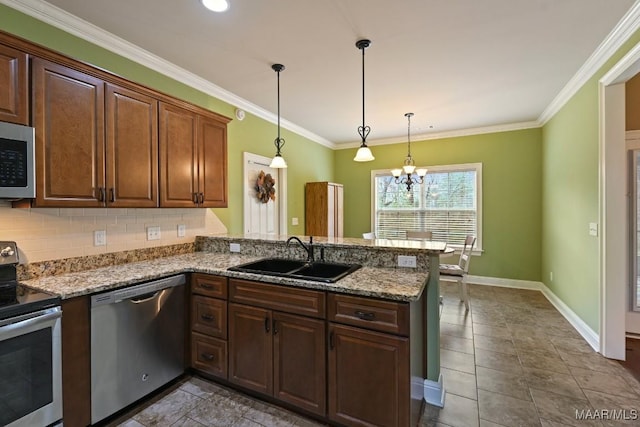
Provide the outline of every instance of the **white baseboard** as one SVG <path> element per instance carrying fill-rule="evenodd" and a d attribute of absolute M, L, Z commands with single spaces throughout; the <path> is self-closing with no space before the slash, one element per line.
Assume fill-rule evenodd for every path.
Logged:
<path fill-rule="evenodd" d="M 536 290 L 540 291 L 586 341 L 598 353 L 600 348 L 599 342 L 600 340 L 599 334 L 592 329 L 542 282 L 531 281 L 480 276 L 473 276 L 469 275 L 467 279 L 467 283 L 471 284 L 495 286 L 521 289 Z"/>
<path fill-rule="evenodd" d="M 445 392 L 442 374 L 439 375 L 438 382 L 427 379 L 424 380 L 424 398 L 427 403 L 437 407 L 444 408 Z"/>

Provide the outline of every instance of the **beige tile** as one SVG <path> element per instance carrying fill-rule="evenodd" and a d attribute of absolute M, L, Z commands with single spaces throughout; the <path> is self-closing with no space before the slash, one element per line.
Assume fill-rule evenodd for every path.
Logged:
<path fill-rule="evenodd" d="M 440 339 L 440 344 L 441 348 L 470 354 L 474 354 L 474 342 L 472 339 L 468 339 L 464 338 L 447 335 L 442 335 Z"/>
<path fill-rule="evenodd" d="M 539 368 L 564 374 L 570 374 L 569 369 L 559 355 L 558 356 L 550 357 L 540 353 L 528 351 L 518 351 L 518 355 L 523 367 L 535 368 Z"/>
<path fill-rule="evenodd" d="M 243 414 L 243 417 L 265 426 L 282 427 L 288 427 L 293 426 L 295 420 L 292 413 L 283 409 L 260 402 L 255 402 L 250 409 Z"/>
<path fill-rule="evenodd" d="M 640 411 L 640 397 L 625 380 L 624 378 L 614 374 L 599 372 L 581 368 L 571 367 L 570 369 L 573 376 L 581 387 L 586 390 L 592 390 L 612 395 L 630 398 L 638 401 L 638 408 Z"/>
<path fill-rule="evenodd" d="M 473 325 L 473 330 L 474 336 L 478 335 L 491 337 L 502 338 L 511 338 L 511 331 L 505 326 L 496 326 L 480 324 Z"/>
<path fill-rule="evenodd" d="M 476 376 L 472 374 L 446 368 L 441 368 L 441 373 L 443 377 L 444 387 L 447 393 L 449 393 L 475 400 L 477 400 Z"/>
<path fill-rule="evenodd" d="M 483 367 L 493 369 L 500 371 L 521 374 L 522 372 L 522 368 L 518 356 L 479 349 L 476 352 L 476 364 Z"/>
<path fill-rule="evenodd" d="M 180 418 L 177 422 L 171 425 L 171 427 L 206 427 L 206 425 L 198 422 L 186 416 L 183 416 L 185 417 Z"/>
<path fill-rule="evenodd" d="M 569 375 L 541 369 L 529 368 L 524 368 L 524 377 L 529 387 L 541 390 L 547 390 L 559 394 L 580 399 L 587 399 L 573 376 Z"/>
<path fill-rule="evenodd" d="M 226 397 L 215 394 L 212 398 L 198 405 L 188 412 L 187 416 L 192 419 L 199 422 L 212 427 L 225 427 L 230 426 L 239 421 L 245 413 L 251 409 L 252 401 L 246 398 L 241 398 L 238 396 Z"/>
<path fill-rule="evenodd" d="M 594 409 L 602 411 L 604 410 L 609 411 L 607 415 L 601 418 L 604 425 L 608 426 L 631 425 L 636 426 L 640 425 L 640 399 L 631 399 L 623 397 L 611 395 L 607 393 L 598 392 L 590 390 L 585 390 L 586 395 Z"/>
<path fill-rule="evenodd" d="M 553 393 L 546 390 L 530 389 L 533 398 L 539 414 L 540 418 L 555 422 L 563 423 L 568 425 L 580 427 L 583 426 L 595 426 L 602 425 L 598 421 L 590 420 L 576 420 L 576 411 L 589 410 L 594 410 L 587 400 L 578 399 Z"/>
<path fill-rule="evenodd" d="M 446 393 L 445 398 L 445 404 L 444 408 L 440 408 L 430 405 L 425 405 L 425 410 L 424 415 L 421 421 L 421 426 L 431 426 L 439 423 L 453 427 L 470 427 L 479 426 L 478 409 L 478 405 L 477 401 L 452 394 Z"/>
<path fill-rule="evenodd" d="M 189 412 L 193 408 L 201 404 L 204 400 L 196 396 L 179 389 L 174 391 L 160 400 L 154 403 L 133 417 L 134 420 L 146 426 L 153 425 L 170 425 L 177 421 Z"/>
<path fill-rule="evenodd" d="M 568 352 L 581 353 L 593 353 L 594 349 L 582 338 L 550 337 L 551 341 L 553 342 L 557 349 Z"/>
<path fill-rule="evenodd" d="M 569 426 L 570 427 L 568 424 L 560 423 L 561 422 L 552 421 L 544 419 L 540 419 L 542 426 L 543 427 L 565 427 Z"/>
<path fill-rule="evenodd" d="M 480 349 L 493 351 L 501 353 L 511 354 L 516 355 L 516 350 L 513 343 L 511 339 L 507 338 L 503 338 L 480 336 L 476 336 L 474 339 L 474 344 L 475 348 Z"/>
<path fill-rule="evenodd" d="M 540 426 L 540 422 L 533 402 L 522 400 L 507 396 L 483 390 L 478 390 L 478 403 L 480 418 L 489 421 L 506 426 Z"/>
<path fill-rule="evenodd" d="M 471 326 L 467 326 L 458 324 L 453 324 L 444 322 L 440 322 L 440 332 L 441 336 L 446 335 L 454 336 L 463 338 L 472 339 L 473 337 L 473 330 Z"/>
<path fill-rule="evenodd" d="M 510 373 L 482 367 L 478 366 L 476 369 L 477 385 L 478 389 L 489 391 L 506 395 L 523 400 L 527 400 L 531 401 L 528 385 L 523 375 L 518 373 Z"/>
<path fill-rule="evenodd" d="M 441 367 L 447 368 L 464 372 L 472 374 L 475 374 L 475 362 L 474 355 L 460 352 L 458 352 L 444 349 L 440 349 L 440 355 Z"/>
<path fill-rule="evenodd" d="M 480 427 L 504 427 L 503 425 L 499 424 L 489 421 L 482 419 L 480 419 Z"/>
<path fill-rule="evenodd" d="M 622 373 L 624 369 L 617 363 L 604 357 L 599 354 L 594 352 L 590 353 L 575 353 L 559 350 L 558 353 L 568 366 L 588 369 L 596 371 L 605 372 L 613 374 L 618 374 Z"/>
<path fill-rule="evenodd" d="M 264 427 L 264 425 L 243 417 L 242 417 L 231 426 L 234 427 Z"/>
<path fill-rule="evenodd" d="M 118 424 L 118 427 L 146 427 L 133 419 L 130 419 L 120 424 Z"/>
<path fill-rule="evenodd" d="M 463 325 L 471 326 L 472 323 L 470 315 L 465 315 L 443 314 L 440 319 L 441 322 L 450 323 L 452 324 Z"/>
<path fill-rule="evenodd" d="M 195 395 L 204 399 L 209 399 L 213 397 L 213 395 L 221 395 L 227 397 L 231 396 L 233 392 L 215 384 L 197 377 L 193 377 L 180 386 L 180 389 L 184 391 Z"/>

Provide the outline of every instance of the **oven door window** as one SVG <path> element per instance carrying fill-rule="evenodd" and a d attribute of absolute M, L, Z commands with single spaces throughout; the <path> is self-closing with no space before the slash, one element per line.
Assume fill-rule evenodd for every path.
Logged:
<path fill-rule="evenodd" d="M 53 392 L 52 381 L 53 377 L 52 356 L 52 328 L 46 328 L 8 339 L 0 342 L 0 425 L 6 425 L 52 402 L 53 398 Z"/>

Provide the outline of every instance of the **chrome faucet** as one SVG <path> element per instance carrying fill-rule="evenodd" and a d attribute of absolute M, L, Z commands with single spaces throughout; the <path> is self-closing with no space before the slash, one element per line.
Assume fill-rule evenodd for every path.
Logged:
<path fill-rule="evenodd" d="M 307 253 L 307 262 L 309 263 L 314 262 L 314 255 L 313 238 L 314 237 L 310 236 L 308 245 L 305 245 L 298 237 L 294 236 L 293 236 L 287 239 L 286 245 L 288 248 L 292 240 L 298 242 Z"/>

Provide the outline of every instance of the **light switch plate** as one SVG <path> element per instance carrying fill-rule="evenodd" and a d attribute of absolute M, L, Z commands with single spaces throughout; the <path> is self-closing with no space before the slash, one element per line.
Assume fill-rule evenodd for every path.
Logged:
<path fill-rule="evenodd" d="M 184 224 L 178 224 L 177 227 L 177 236 L 180 237 L 185 237 L 186 233 L 186 225 Z"/>
<path fill-rule="evenodd" d="M 598 236 L 598 223 L 589 223 L 589 235 L 594 236 Z"/>
<path fill-rule="evenodd" d="M 291 222 L 292 222 L 292 226 L 295 226 L 299 224 L 298 218 L 296 217 L 292 217 Z"/>
<path fill-rule="evenodd" d="M 106 230 L 95 230 L 94 233 L 94 246 L 105 246 L 106 244 Z"/>
<path fill-rule="evenodd" d="M 237 253 L 241 252 L 240 251 L 240 244 L 238 243 L 230 243 L 230 252 Z"/>

